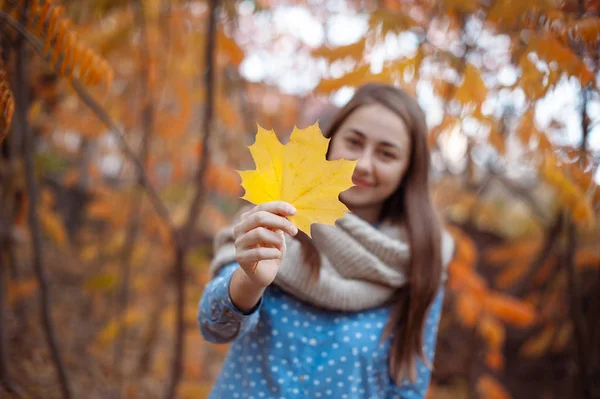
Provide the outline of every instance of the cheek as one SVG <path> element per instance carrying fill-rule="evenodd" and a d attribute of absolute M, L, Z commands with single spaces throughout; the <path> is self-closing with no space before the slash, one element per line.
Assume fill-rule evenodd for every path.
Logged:
<path fill-rule="evenodd" d="M 347 152 L 341 142 L 337 141 L 332 141 L 330 146 L 329 149 L 328 156 L 328 160 L 335 160 L 344 158 L 348 158 L 348 156 Z"/>
<path fill-rule="evenodd" d="M 405 163 L 396 163 L 392 164 L 388 164 L 383 166 L 379 169 L 379 175 L 380 183 L 384 184 L 387 187 L 392 191 L 394 191 L 400 183 L 405 173 L 407 166 Z"/>

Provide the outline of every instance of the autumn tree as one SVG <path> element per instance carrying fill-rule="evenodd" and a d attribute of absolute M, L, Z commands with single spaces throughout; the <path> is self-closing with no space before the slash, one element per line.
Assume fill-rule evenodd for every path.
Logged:
<path fill-rule="evenodd" d="M 420 98 L 428 116 L 435 179 L 434 196 L 458 245 L 448 280 L 449 293 L 442 322 L 432 398 L 443 389 L 444 370 L 465 380 L 471 397 L 518 397 L 511 368 L 564 354 L 578 365 L 572 384 L 585 397 L 597 397 L 600 344 L 599 256 L 597 217 L 600 205 L 597 187 L 598 149 L 593 147 L 598 100 L 598 4 L 593 1 L 477 1 L 473 0 L 345 2 L 347 9 L 367 20 L 366 33 L 353 43 L 334 47 L 327 36 L 317 48 L 293 39 L 295 52 L 324 67 L 313 88 L 301 95 L 285 94 L 269 83 L 246 80 L 240 70 L 247 53 L 287 45 L 271 20 L 281 5 L 270 1 L 189 3 L 163 0 L 89 2 L 46 0 L 0 0 L 0 164 L 0 323 L 10 326 L 0 332 L 0 380 L 8 393 L 49 397 L 79 397 L 93 385 L 80 370 L 86 370 L 110 392 L 132 397 L 205 397 L 227 347 L 205 345 L 195 328 L 195 310 L 207 273 L 213 235 L 238 209 L 242 192 L 236 170 L 252 164 L 247 149 L 258 123 L 286 135 L 311 103 L 328 103 L 342 91 L 368 81 L 392 82 Z M 569 88 L 577 93 L 578 139 L 562 114 L 542 120 L 545 103 Z M 28 359 L 39 352 L 50 354 L 51 368 L 31 370 L 11 359 L 17 354 Z M 325 25 L 334 11 L 320 3 L 301 5 Z M 28 316 L 40 311 L 43 317 L 36 323 Z M 157 381 L 167 392 L 156 393 Z M 267 40 L 256 32 L 270 32 Z M 447 343 L 464 345 L 445 349 Z"/>

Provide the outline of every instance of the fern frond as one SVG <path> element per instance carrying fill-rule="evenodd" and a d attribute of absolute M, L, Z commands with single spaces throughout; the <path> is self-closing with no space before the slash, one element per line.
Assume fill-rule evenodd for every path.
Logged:
<path fill-rule="evenodd" d="M 103 82 L 106 87 L 110 87 L 114 74 L 113 70 L 103 57 L 84 43 L 78 36 L 71 21 L 66 15 L 64 7 L 56 0 L 31 0 L 26 20 L 28 30 L 37 36 L 44 43 L 43 52 L 44 58 L 51 64 L 62 77 L 77 78 L 84 84 L 88 86 L 93 86 Z M 19 0 L 22 7 L 25 0 Z"/>
<path fill-rule="evenodd" d="M 14 109 L 14 102 L 12 93 L 9 86 L 7 74 L 2 61 L 2 55 L 0 50 L 0 144 L 6 136 L 11 122 Z"/>

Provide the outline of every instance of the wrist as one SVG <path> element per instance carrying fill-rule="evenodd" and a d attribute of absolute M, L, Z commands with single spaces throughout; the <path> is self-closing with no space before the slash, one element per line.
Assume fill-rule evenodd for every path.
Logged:
<path fill-rule="evenodd" d="M 242 311 L 246 312 L 253 308 L 259 301 L 263 294 L 266 287 L 256 283 L 251 279 L 241 267 L 238 267 L 232 276 L 229 286 L 229 296 L 235 306 Z"/>
<path fill-rule="evenodd" d="M 242 266 L 238 266 L 238 269 L 234 272 L 239 274 L 239 278 L 240 282 L 244 285 L 244 288 L 254 291 L 257 290 L 262 290 L 266 289 L 267 285 L 262 284 L 256 279 L 251 276 Z"/>

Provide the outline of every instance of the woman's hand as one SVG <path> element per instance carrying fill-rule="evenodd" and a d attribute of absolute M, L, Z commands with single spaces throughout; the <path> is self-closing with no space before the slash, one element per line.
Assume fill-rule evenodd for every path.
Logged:
<path fill-rule="evenodd" d="M 296 210 L 292 205 L 282 201 L 272 201 L 256 206 L 249 211 L 241 215 L 240 221 L 234 226 L 234 231 L 236 254 L 236 260 L 251 281 L 261 287 L 266 287 L 272 283 L 277 274 L 286 250 L 284 232 L 293 236 L 297 234 L 298 230 L 286 217 L 295 214 Z"/>

